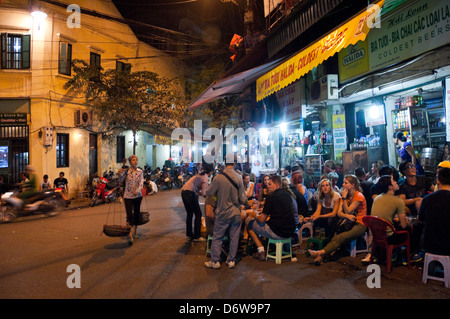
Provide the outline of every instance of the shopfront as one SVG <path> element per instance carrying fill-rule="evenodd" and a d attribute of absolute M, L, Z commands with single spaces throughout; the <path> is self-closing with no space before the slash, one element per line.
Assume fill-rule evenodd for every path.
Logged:
<path fill-rule="evenodd" d="M 279 122 L 273 124 L 279 126 L 281 131 L 280 154 L 280 167 L 293 166 L 300 163 L 304 165 L 309 176 L 321 178 L 323 163 L 328 159 L 335 159 L 335 154 L 340 157 L 346 143 L 346 136 L 342 132 L 342 122 L 336 129 L 337 140 L 339 144 L 336 150 L 334 146 L 336 141 L 333 135 L 332 115 L 343 115 L 343 110 L 338 100 L 338 87 L 337 74 L 325 75 L 311 79 L 311 72 L 342 49 L 361 40 L 364 40 L 369 31 L 366 21 L 375 17 L 379 11 L 375 10 L 368 12 L 363 12 L 330 33 L 286 60 L 259 78 L 256 83 L 257 102 L 269 103 L 275 99 L 281 110 L 292 105 L 289 101 L 295 101 L 293 86 L 299 85 L 301 92 L 298 105 L 293 106 L 294 110 L 300 111 L 290 118 L 285 115 L 289 113 L 289 107 Z M 376 8 L 382 8 L 382 0 Z M 316 91 L 319 94 L 315 97 L 311 94 Z M 312 82 L 317 86 L 313 87 Z M 328 100 L 333 100 L 330 104 Z"/>
<path fill-rule="evenodd" d="M 390 111 L 390 124 L 393 133 L 401 131 L 406 138 L 411 142 L 417 157 L 426 171 L 434 175 L 436 166 L 443 158 L 443 152 L 445 143 L 447 139 L 446 130 L 446 113 L 444 105 L 444 81 L 437 82 L 399 92 L 386 98 L 386 109 Z M 396 155 L 393 160 L 398 165 L 400 160 Z"/>
<path fill-rule="evenodd" d="M 365 150 L 368 167 L 377 158 L 397 167 L 399 162 L 393 136 L 396 131 L 401 131 L 412 142 L 416 155 L 430 171 L 434 171 L 443 149 L 445 141 L 450 138 L 445 131 L 446 116 L 445 107 L 445 79 L 450 76 L 450 67 L 447 62 L 450 56 L 450 30 L 448 22 L 450 7 L 448 1 L 438 0 L 420 0 L 413 3 L 406 3 L 389 14 L 383 16 L 380 27 L 371 30 L 366 39 L 339 51 L 339 64 L 340 100 L 345 104 L 347 121 L 354 124 L 356 130 L 347 132 L 350 144 L 351 157 L 354 163 L 355 154 Z"/>
<path fill-rule="evenodd" d="M 5 182 L 11 185 L 19 182 L 21 173 L 25 171 L 25 167 L 29 162 L 29 129 L 28 122 L 29 100 L 2 100 L 0 103 L 0 109 L 7 111 L 9 113 L 0 113 L 0 173 L 3 177 Z"/>

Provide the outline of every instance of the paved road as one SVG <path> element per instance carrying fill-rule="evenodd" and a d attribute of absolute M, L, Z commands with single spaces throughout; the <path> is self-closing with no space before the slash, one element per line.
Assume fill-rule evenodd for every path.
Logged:
<path fill-rule="evenodd" d="M 54 218 L 29 218 L 9 224 L 0 224 L 0 298 L 49 299 L 211 299 L 239 299 L 244 300 L 283 299 L 450 299 L 450 289 L 444 287 L 442 282 L 430 282 L 426 285 L 421 282 L 422 270 L 418 268 L 396 267 L 389 274 L 381 267 L 381 288 L 368 288 L 366 282 L 370 273 L 360 264 L 361 254 L 355 258 L 345 256 L 336 261 L 317 266 L 312 265 L 301 249 L 295 250 L 298 262 L 285 261 L 280 266 L 272 262 L 260 262 L 249 256 L 242 258 L 235 269 L 229 269 L 224 265 L 220 270 L 206 269 L 203 264 L 206 260 L 204 243 L 186 242 L 184 227 L 185 212 L 180 197 L 180 191 L 176 189 L 145 197 L 142 208 L 151 212 L 151 222 L 138 228 L 141 237 L 131 247 L 122 238 L 113 238 L 100 234 L 108 216 L 110 224 L 113 218 L 118 222 L 124 219 L 124 211 L 121 203 L 104 205 L 92 208 L 71 209 Z M 72 264 L 80 266 L 81 288 L 68 288 L 67 279 L 72 273 L 67 272 L 67 267 Z"/>

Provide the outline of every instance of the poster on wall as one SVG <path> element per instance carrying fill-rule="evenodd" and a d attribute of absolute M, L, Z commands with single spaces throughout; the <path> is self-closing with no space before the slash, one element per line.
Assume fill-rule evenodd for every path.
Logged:
<path fill-rule="evenodd" d="M 301 92 L 300 81 L 297 81 L 282 89 L 276 93 L 276 95 L 282 114 L 282 118 L 286 121 L 298 120 L 302 116 L 301 99 L 300 90 Z"/>
<path fill-rule="evenodd" d="M 347 142 L 345 122 L 345 114 L 336 114 L 332 116 L 333 134 L 334 152 L 334 156 L 336 160 L 336 161 L 340 161 L 342 157 L 342 152 L 346 150 L 347 148 Z"/>

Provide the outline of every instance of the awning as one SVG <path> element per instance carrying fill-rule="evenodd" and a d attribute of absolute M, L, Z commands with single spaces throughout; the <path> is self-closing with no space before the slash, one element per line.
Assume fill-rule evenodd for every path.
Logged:
<path fill-rule="evenodd" d="M 279 63 L 281 63 L 281 59 L 279 59 L 242 72 L 228 77 L 224 79 L 216 81 L 212 84 L 189 105 L 189 108 L 195 108 L 201 105 L 218 99 L 227 96 L 240 93 L 242 92 L 253 83 L 262 75 Z"/>
<path fill-rule="evenodd" d="M 369 6 L 367 10 L 359 14 L 327 35 L 293 56 L 259 78 L 256 83 L 257 95 L 257 102 L 285 87 L 298 79 L 339 51 L 351 44 L 353 45 L 360 41 L 364 41 L 371 27 L 378 27 L 372 23 L 381 10 L 385 0 L 382 0 L 373 5 Z"/>

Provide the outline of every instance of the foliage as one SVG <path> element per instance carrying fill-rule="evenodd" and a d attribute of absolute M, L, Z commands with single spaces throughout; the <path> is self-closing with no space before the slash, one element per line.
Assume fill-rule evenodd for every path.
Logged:
<path fill-rule="evenodd" d="M 152 134 L 163 134 L 170 135 L 171 131 L 182 124 L 185 118 L 185 104 L 180 95 L 173 91 L 173 81 L 164 78 L 153 72 L 148 71 L 126 72 L 113 69 L 105 70 L 99 67 L 92 67 L 82 60 L 73 60 L 73 69 L 75 74 L 63 87 L 73 94 L 82 95 L 87 104 L 91 106 L 100 124 L 106 132 L 116 134 L 128 130 L 132 130 L 134 137 L 138 131 L 145 131 Z"/>
<path fill-rule="evenodd" d="M 243 125 L 239 121 L 240 100 L 238 96 L 232 96 L 230 97 L 224 97 L 200 107 L 195 111 L 193 113 L 191 118 L 189 118 L 189 124 L 192 125 L 194 120 L 200 117 L 204 120 L 209 122 L 209 126 L 223 129 L 227 126 L 236 127 Z M 201 94 L 225 72 L 229 58 L 229 52 L 226 52 L 226 54 L 218 55 L 203 63 L 202 65 L 195 67 L 191 65 L 191 80 L 187 82 L 187 89 L 193 98 L 195 98 Z"/>

